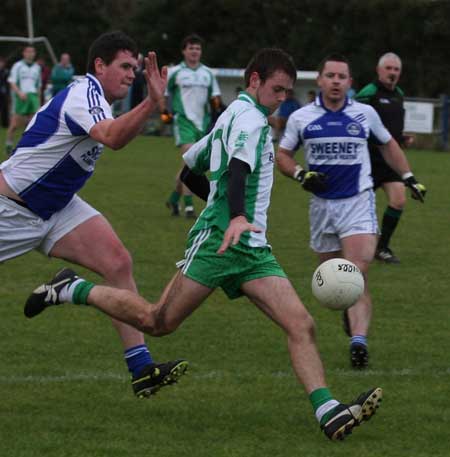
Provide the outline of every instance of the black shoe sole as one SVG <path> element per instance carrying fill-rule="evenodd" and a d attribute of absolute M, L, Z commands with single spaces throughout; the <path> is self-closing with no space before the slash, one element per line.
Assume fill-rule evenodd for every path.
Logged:
<path fill-rule="evenodd" d="M 144 388 L 134 393 L 139 398 L 149 398 L 154 395 L 163 387 L 174 384 L 178 382 L 179 378 L 185 374 L 187 370 L 189 365 L 187 361 L 181 361 L 173 367 L 167 375 L 166 374 L 159 384 L 149 387 Z"/>

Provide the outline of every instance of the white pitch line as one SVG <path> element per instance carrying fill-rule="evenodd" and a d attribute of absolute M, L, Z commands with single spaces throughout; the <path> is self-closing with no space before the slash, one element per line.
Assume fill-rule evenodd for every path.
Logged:
<path fill-rule="evenodd" d="M 101 380 L 121 381 L 130 380 L 129 375 L 112 372 L 88 372 L 78 373 L 74 372 L 61 375 L 48 376 L 34 375 L 17 376 L 17 375 L 0 376 L 0 384 L 13 384 L 34 382 L 42 384 L 64 382 L 103 381 Z M 328 370 L 326 374 L 347 377 L 382 377 L 402 378 L 410 377 L 433 378 L 450 377 L 450 367 L 434 371 L 409 368 L 386 370 L 371 370 L 358 371 L 347 369 L 340 369 Z M 192 368 L 189 372 L 189 376 L 198 379 L 215 379 L 242 378 L 240 379 L 250 378 L 254 379 L 259 377 L 270 378 L 294 378 L 294 371 L 279 371 L 266 374 L 259 371 L 255 374 L 254 372 L 242 372 L 240 375 L 233 372 L 215 370 L 206 372 L 193 372 Z"/>

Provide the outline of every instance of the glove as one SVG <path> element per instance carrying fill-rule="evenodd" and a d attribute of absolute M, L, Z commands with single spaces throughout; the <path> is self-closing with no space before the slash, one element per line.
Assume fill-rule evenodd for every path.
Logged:
<path fill-rule="evenodd" d="M 427 191 L 426 187 L 422 184 L 420 184 L 412 174 L 408 174 L 410 175 L 403 179 L 405 186 L 410 188 L 411 190 L 411 196 L 413 199 L 418 200 L 423 203 Z"/>
<path fill-rule="evenodd" d="M 171 124 L 173 121 L 173 115 L 166 110 L 164 110 L 160 115 L 160 117 L 161 121 L 165 124 Z"/>
<path fill-rule="evenodd" d="M 315 193 L 319 193 L 323 192 L 327 190 L 327 186 L 326 182 L 327 176 L 326 174 L 320 172 L 310 171 L 306 171 L 303 169 L 298 169 L 294 175 L 294 179 L 300 182 L 304 190 Z"/>

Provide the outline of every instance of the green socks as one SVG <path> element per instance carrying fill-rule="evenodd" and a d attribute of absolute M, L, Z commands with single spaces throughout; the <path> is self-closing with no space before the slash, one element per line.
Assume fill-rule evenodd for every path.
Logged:
<path fill-rule="evenodd" d="M 192 206 L 193 206 L 193 197 L 191 196 L 184 196 L 184 203 L 185 207 Z"/>
<path fill-rule="evenodd" d="M 72 298 L 71 302 L 75 304 L 87 304 L 87 298 L 91 290 L 95 285 L 96 284 L 86 281 L 82 281 L 76 285 L 75 289 L 73 292 Z"/>
<path fill-rule="evenodd" d="M 332 396 L 328 388 L 324 388 L 315 389 L 309 396 L 313 409 L 317 419 L 321 425 L 327 422 L 330 417 L 332 417 L 334 408 L 340 404 L 332 397 Z"/>
<path fill-rule="evenodd" d="M 178 192 L 174 191 L 173 191 L 169 198 L 169 202 L 173 205 L 178 205 L 180 198 L 180 194 Z"/>

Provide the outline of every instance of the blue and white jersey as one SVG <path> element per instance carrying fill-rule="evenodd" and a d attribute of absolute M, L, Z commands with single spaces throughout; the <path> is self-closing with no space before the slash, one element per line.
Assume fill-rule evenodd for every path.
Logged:
<path fill-rule="evenodd" d="M 55 96 L 34 115 L 11 157 L 0 165 L 4 178 L 13 191 L 23 199 L 32 211 L 45 220 L 49 219 L 53 214 L 66 206 L 78 190 L 82 188 L 88 178 L 92 175 L 96 162 L 103 150 L 103 145 L 90 138 L 89 133 L 92 127 L 100 121 L 113 118 L 111 108 L 106 100 L 100 83 L 94 76 L 87 74 L 85 78 L 76 81 Z"/>
<path fill-rule="evenodd" d="M 280 147 L 292 151 L 297 150 L 300 145 L 304 145 L 305 160 L 310 171 L 322 171 L 328 176 L 327 183 L 328 188 L 325 192 L 315 194 L 322 198 L 331 199 L 348 198 L 373 187 L 368 142 L 369 137 L 377 144 L 385 144 L 391 139 L 391 135 L 382 123 L 380 118 L 374 109 L 370 106 L 348 99 L 342 109 L 335 112 L 327 109 L 323 104 L 320 94 L 314 102 L 292 113 L 288 120 L 284 135 L 280 142 Z"/>

